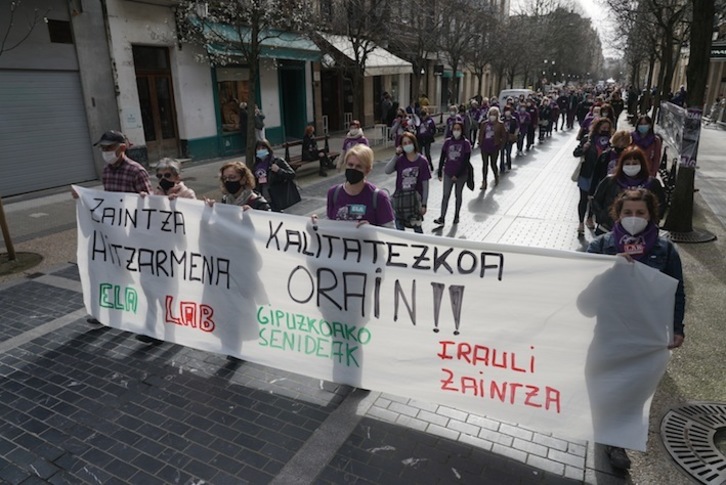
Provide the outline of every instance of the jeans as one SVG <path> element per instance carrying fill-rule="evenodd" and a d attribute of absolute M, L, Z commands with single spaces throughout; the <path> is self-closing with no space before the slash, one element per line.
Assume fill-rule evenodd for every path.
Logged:
<path fill-rule="evenodd" d="M 462 196 L 464 187 L 466 184 L 467 176 L 466 172 L 454 181 L 452 179 L 449 175 L 444 174 L 443 179 L 443 194 L 441 206 L 441 220 L 445 219 L 445 216 L 448 209 L 448 205 L 451 194 L 452 187 L 455 187 L 455 218 L 459 217 L 462 201 Z"/>
<path fill-rule="evenodd" d="M 534 146 L 535 130 L 535 126 L 536 125 L 532 124 L 528 126 L 527 137 L 527 146 L 528 150 L 533 144 Z"/>
<path fill-rule="evenodd" d="M 578 203 L 578 212 L 579 222 L 582 223 L 586 217 L 591 217 L 591 209 L 589 203 L 589 192 L 584 190 L 580 189 L 580 199 Z"/>

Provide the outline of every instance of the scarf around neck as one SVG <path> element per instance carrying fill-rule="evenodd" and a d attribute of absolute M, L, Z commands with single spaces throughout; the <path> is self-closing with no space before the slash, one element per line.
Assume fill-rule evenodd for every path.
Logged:
<path fill-rule="evenodd" d="M 617 249 L 618 253 L 626 253 L 638 261 L 643 261 L 647 255 L 651 252 L 658 240 L 658 235 L 659 231 L 657 225 L 650 221 L 644 230 L 640 233 L 636 235 L 630 235 L 623 227 L 618 220 L 614 225 L 612 231 Z"/>

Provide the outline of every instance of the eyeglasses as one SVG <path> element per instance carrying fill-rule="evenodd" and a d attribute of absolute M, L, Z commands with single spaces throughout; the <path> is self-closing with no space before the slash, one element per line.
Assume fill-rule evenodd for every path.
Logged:
<path fill-rule="evenodd" d="M 165 173 L 162 173 L 164 174 L 158 173 L 156 175 L 157 179 L 161 179 L 164 178 L 169 179 L 173 177 L 173 174 L 169 172 Z"/>

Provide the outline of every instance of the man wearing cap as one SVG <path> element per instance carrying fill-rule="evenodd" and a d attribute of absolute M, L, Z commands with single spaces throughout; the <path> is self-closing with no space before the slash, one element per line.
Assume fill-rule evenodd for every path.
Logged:
<path fill-rule="evenodd" d="M 153 193 L 148 173 L 144 167 L 137 162 L 132 160 L 125 155 L 128 144 L 126 137 L 120 132 L 111 130 L 104 133 L 94 145 L 100 147 L 102 157 L 105 163 L 102 175 L 104 190 L 113 192 L 146 193 Z M 136 335 L 137 340 L 147 343 L 160 343 L 163 341 L 143 335 Z M 86 321 L 95 324 L 100 323 L 96 318 L 90 318 Z M 79 198 L 74 190 L 72 194 L 74 198 Z"/>
<path fill-rule="evenodd" d="M 113 130 L 105 132 L 94 146 L 100 146 L 105 165 L 101 176 L 105 191 L 139 193 L 153 193 L 148 173 L 143 166 L 127 157 L 125 153 L 128 145 L 127 139 L 122 133 Z"/>

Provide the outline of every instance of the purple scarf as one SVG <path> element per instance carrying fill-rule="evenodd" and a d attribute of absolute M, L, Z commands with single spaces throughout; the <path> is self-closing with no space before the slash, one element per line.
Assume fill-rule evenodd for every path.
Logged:
<path fill-rule="evenodd" d="M 618 253 L 627 253 L 637 261 L 641 261 L 650 253 L 657 242 L 659 231 L 657 225 L 650 221 L 643 232 L 634 236 L 629 234 L 618 221 L 614 224 L 612 232 Z"/>
<path fill-rule="evenodd" d="M 641 188 L 650 189 L 652 182 L 653 178 L 648 175 L 647 171 L 641 167 L 641 173 L 644 173 L 644 176 L 634 177 L 630 177 L 621 172 L 620 176 L 616 177 L 616 183 L 624 190 L 630 189 Z"/>

